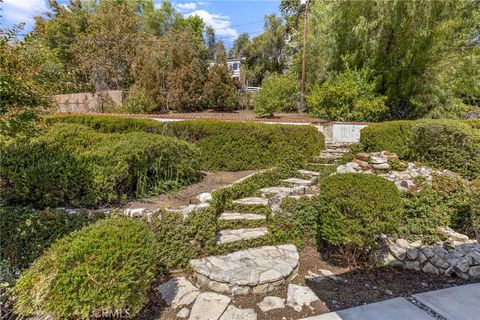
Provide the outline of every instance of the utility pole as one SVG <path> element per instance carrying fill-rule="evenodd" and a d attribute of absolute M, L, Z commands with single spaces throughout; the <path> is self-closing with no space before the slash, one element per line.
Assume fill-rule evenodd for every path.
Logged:
<path fill-rule="evenodd" d="M 306 49 L 308 21 L 308 8 L 309 0 L 300 0 L 301 4 L 305 6 L 304 11 L 304 18 L 303 51 L 302 64 L 301 87 L 301 98 L 300 102 L 299 111 L 302 112 L 306 111 L 305 95 L 305 91 L 306 69 Z"/>

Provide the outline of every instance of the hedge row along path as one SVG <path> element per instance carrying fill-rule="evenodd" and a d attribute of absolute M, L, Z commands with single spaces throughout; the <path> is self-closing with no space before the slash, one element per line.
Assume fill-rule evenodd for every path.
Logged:
<path fill-rule="evenodd" d="M 287 113 L 279 113 L 274 117 L 269 118 L 263 117 L 256 117 L 251 111 L 245 110 L 241 110 L 237 112 L 209 112 L 187 113 L 176 113 L 154 114 L 136 114 L 114 113 L 98 113 L 94 112 L 90 113 L 76 113 L 56 112 L 55 115 L 92 115 L 115 116 L 129 117 L 146 118 L 172 120 L 214 120 L 237 121 L 262 122 L 271 123 L 279 123 L 306 124 L 310 123 L 321 124 L 326 124 L 333 121 L 325 120 L 303 114 Z M 346 122 L 344 123 L 359 124 L 370 124 L 366 122 Z"/>

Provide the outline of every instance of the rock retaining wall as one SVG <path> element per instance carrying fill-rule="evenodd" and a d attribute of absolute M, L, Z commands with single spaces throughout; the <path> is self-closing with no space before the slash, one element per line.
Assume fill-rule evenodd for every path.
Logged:
<path fill-rule="evenodd" d="M 384 266 L 402 267 L 408 269 L 441 275 L 455 275 L 464 279 L 476 279 L 480 278 L 480 244 L 475 240 L 471 240 L 466 236 L 456 232 L 449 228 L 438 228 L 447 237 L 446 241 L 438 243 L 432 246 L 424 245 L 421 241 L 409 242 L 404 239 L 398 239 L 394 241 L 383 235 L 379 239 L 382 248 L 372 255 L 373 260 L 379 265 Z"/>
<path fill-rule="evenodd" d="M 386 151 L 381 152 L 367 153 L 357 153 L 353 161 L 344 165 L 340 165 L 337 169 L 337 173 L 362 173 L 375 174 L 383 177 L 388 180 L 392 181 L 402 191 L 419 191 L 421 188 L 417 182 L 418 181 L 425 183 L 431 183 L 433 178 L 431 174 L 446 175 L 453 177 L 457 176 L 453 172 L 446 170 L 435 170 L 431 168 L 417 165 L 413 163 L 404 162 L 399 160 L 397 154 Z"/>

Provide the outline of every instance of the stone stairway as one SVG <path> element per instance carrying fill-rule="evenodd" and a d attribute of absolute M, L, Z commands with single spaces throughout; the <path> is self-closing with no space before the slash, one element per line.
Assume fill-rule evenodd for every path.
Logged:
<path fill-rule="evenodd" d="M 194 272 L 194 278 L 199 286 L 221 293 L 240 294 L 267 293 L 297 277 L 299 256 L 295 245 L 288 244 L 276 246 L 264 246 L 232 252 L 225 255 L 212 256 L 200 259 L 191 260 L 190 264 Z M 269 210 L 274 214 L 280 209 L 283 198 L 292 197 L 315 196 L 318 192 L 318 188 L 314 185 L 316 180 L 322 173 L 308 170 L 299 170 L 299 176 L 282 180 L 280 186 L 265 187 L 257 191 L 262 196 L 237 199 L 232 202 L 233 210 L 220 213 L 217 217 L 219 225 L 231 227 L 219 230 L 216 235 L 216 244 L 220 246 L 257 239 L 267 236 L 269 232 L 267 222 Z M 266 210 L 260 210 L 262 206 Z"/>
<path fill-rule="evenodd" d="M 338 160 L 342 157 L 349 152 L 350 145 L 342 144 L 326 144 L 326 149 L 322 151 L 318 157 L 317 156 L 316 160 L 334 160 L 332 161 Z"/>
<path fill-rule="evenodd" d="M 260 238 L 268 234 L 268 229 L 265 227 L 261 227 L 257 228 L 245 228 L 235 229 L 221 230 L 217 232 L 216 237 L 216 244 L 222 244 L 250 240 Z"/>

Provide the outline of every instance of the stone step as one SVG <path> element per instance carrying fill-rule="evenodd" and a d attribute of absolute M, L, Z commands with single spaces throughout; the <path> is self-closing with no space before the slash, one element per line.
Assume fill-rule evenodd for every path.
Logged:
<path fill-rule="evenodd" d="M 321 153 L 340 153 L 344 154 L 349 152 L 349 149 L 343 148 L 329 148 L 322 150 Z"/>
<path fill-rule="evenodd" d="M 266 220 L 266 216 L 261 214 L 248 213 L 232 212 L 222 212 L 218 217 L 219 220 L 231 221 L 232 220 Z"/>
<path fill-rule="evenodd" d="M 333 166 L 336 164 L 328 163 L 315 163 L 311 162 L 313 163 L 308 163 L 309 166 L 320 166 L 325 167 L 329 166 Z"/>
<path fill-rule="evenodd" d="M 231 229 L 218 231 L 216 235 L 216 243 L 219 244 L 231 243 L 235 242 L 248 240 L 255 239 L 262 237 L 269 233 L 267 227 L 260 227 L 258 228 L 253 228 Z"/>
<path fill-rule="evenodd" d="M 259 190 L 262 194 L 262 195 L 266 195 L 277 194 L 281 192 L 290 193 L 294 193 L 295 191 L 295 189 L 290 187 L 283 187 L 275 186 L 273 187 L 269 187 L 263 188 Z"/>
<path fill-rule="evenodd" d="M 220 293 L 239 294 L 262 294 L 274 290 L 297 276 L 298 271 L 299 255 L 294 245 L 281 245 L 279 246 L 266 246 L 238 251 L 225 255 L 208 257 L 200 259 L 191 260 L 190 263 L 194 271 L 194 277 L 198 285 Z"/>
<path fill-rule="evenodd" d="M 290 179 L 286 179 L 280 180 L 283 182 L 295 185 L 296 186 L 309 186 L 314 183 L 312 182 L 314 181 L 302 179 L 296 178 L 288 178 Z"/>
<path fill-rule="evenodd" d="M 249 205 L 259 205 L 268 206 L 269 204 L 268 200 L 267 198 L 257 197 L 246 197 L 248 198 L 238 199 L 233 201 L 234 204 Z"/>
<path fill-rule="evenodd" d="M 319 194 L 312 194 L 308 193 L 310 194 L 296 195 L 291 195 L 286 197 L 289 198 L 298 200 L 305 197 L 305 198 L 309 198 L 309 199 L 313 198 Z"/>
<path fill-rule="evenodd" d="M 297 171 L 300 173 L 300 174 L 312 177 L 317 177 L 321 175 L 321 173 L 317 171 L 305 170 L 301 169 Z"/>

